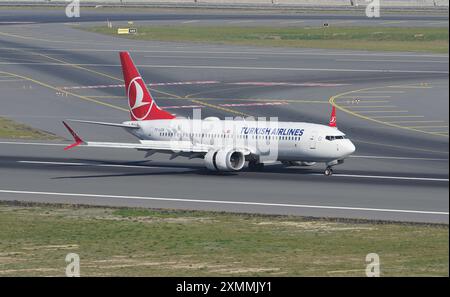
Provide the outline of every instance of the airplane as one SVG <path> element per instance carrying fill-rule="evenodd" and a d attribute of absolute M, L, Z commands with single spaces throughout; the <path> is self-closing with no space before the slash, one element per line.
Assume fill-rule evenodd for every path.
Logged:
<path fill-rule="evenodd" d="M 116 127 L 122 128 L 136 137 L 140 143 L 91 142 L 82 140 L 69 125 L 63 120 L 64 125 L 73 136 L 74 143 L 63 149 L 68 150 L 80 146 L 103 148 L 121 148 L 134 149 L 146 152 L 146 158 L 157 152 L 170 154 L 170 160 L 180 156 L 191 158 L 202 158 L 207 169 L 220 172 L 241 171 L 248 161 L 248 168 L 254 170 L 260 170 L 264 168 L 264 164 L 279 162 L 286 166 L 312 166 L 319 162 L 325 163 L 326 167 L 324 174 L 328 176 L 332 175 L 334 166 L 343 163 L 345 159 L 355 151 L 355 146 L 345 134 L 337 129 L 336 122 L 336 109 L 333 105 L 329 124 L 325 125 L 302 122 L 279 122 L 275 120 L 268 121 L 249 118 L 238 118 L 221 120 L 215 117 L 189 119 L 189 118 L 176 117 L 158 106 L 134 64 L 129 52 L 119 52 L 131 120 L 120 123 L 113 123 L 79 120 L 66 120 L 68 121 Z"/>

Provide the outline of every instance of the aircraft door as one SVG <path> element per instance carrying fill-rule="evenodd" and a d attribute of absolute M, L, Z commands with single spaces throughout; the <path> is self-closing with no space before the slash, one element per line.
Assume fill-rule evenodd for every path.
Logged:
<path fill-rule="evenodd" d="M 309 145 L 310 149 L 316 149 L 317 147 L 317 141 L 318 133 L 317 131 L 313 131 L 310 136 L 309 139 L 310 143 Z"/>

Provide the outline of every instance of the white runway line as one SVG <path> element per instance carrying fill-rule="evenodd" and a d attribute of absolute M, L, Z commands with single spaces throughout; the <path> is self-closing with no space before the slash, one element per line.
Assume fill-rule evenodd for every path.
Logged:
<path fill-rule="evenodd" d="M 280 22 L 280 24 L 296 24 L 305 22 L 305 20 L 295 20 L 297 21 L 292 21 Z"/>
<path fill-rule="evenodd" d="M 164 56 L 158 55 L 160 56 L 144 56 L 144 58 L 169 58 L 174 59 L 172 58 L 179 59 L 225 59 L 230 60 L 234 59 L 239 60 L 257 60 L 260 58 L 244 57 L 233 57 L 213 56 L 188 56 L 168 55 Z"/>
<path fill-rule="evenodd" d="M 6 25 L 4 24 L 8 25 L 23 24 L 35 24 L 36 22 L 19 21 L 0 21 L 1 26 L 2 25 Z"/>
<path fill-rule="evenodd" d="M 44 146 L 66 146 L 69 144 L 57 143 L 41 143 L 27 142 L 23 142 L 5 141 L 1 141 L 0 144 L 15 145 L 27 145 Z"/>
<path fill-rule="evenodd" d="M 273 203 L 238 201 L 210 200 L 174 198 L 169 197 L 165 198 L 159 197 L 129 196 L 97 194 L 68 193 L 48 192 L 26 191 L 6 190 L 0 190 L 0 193 L 9 194 L 37 195 L 48 196 L 62 196 L 75 197 L 96 198 L 119 199 L 164 201 L 196 203 L 217 204 L 240 205 L 259 206 L 280 207 L 297 208 L 320 209 L 355 211 L 380 212 L 417 214 L 438 215 L 448 216 L 449 212 L 421 210 L 386 209 L 382 208 L 368 208 L 362 207 L 340 206 L 318 205 L 295 204 Z"/>
<path fill-rule="evenodd" d="M 397 63 L 450 63 L 447 61 L 425 60 L 386 60 L 366 59 L 337 59 L 334 61 L 343 62 L 387 62 L 392 63 L 390 62 Z"/>
<path fill-rule="evenodd" d="M 390 176 L 383 176 L 363 175 L 342 174 L 333 174 L 333 177 L 353 177 L 358 178 L 379 179 L 387 179 L 402 180 L 406 180 L 427 181 L 432 181 L 449 182 L 449 179 L 434 178 L 414 177 L 410 177 Z M 322 174 L 313 174 L 316 175 L 324 175 Z"/>
<path fill-rule="evenodd" d="M 449 161 L 449 159 L 441 158 L 421 158 L 409 157 L 405 157 L 385 156 L 381 156 L 361 155 L 352 155 L 348 157 L 351 158 L 355 158 L 374 159 L 384 159 L 403 160 L 419 160 L 428 161 Z"/>
<path fill-rule="evenodd" d="M 18 163 L 31 164 L 61 165 L 64 166 L 81 166 L 104 167 L 120 167 L 127 168 L 150 169 L 189 169 L 185 167 L 176 167 L 154 166 L 145 166 L 131 165 L 109 164 L 87 163 L 63 162 L 37 161 L 25 160 L 20 160 L 22 161 L 17 161 Z M 432 181 L 447 182 L 450 180 L 448 179 L 437 178 L 417 177 L 387 176 L 367 175 L 345 174 L 334 174 L 333 177 L 345 177 L 360 178 L 381 179 L 404 180 L 427 181 Z M 305 176 L 323 176 L 323 173 L 306 173 Z"/>
<path fill-rule="evenodd" d="M 139 68 L 164 68 L 171 69 L 169 68 L 180 69 L 211 69 L 215 70 L 219 69 L 228 70 L 248 70 L 271 71 L 300 71 L 345 72 L 391 73 L 407 73 L 430 74 L 449 74 L 449 71 L 418 70 L 387 69 L 357 69 L 341 68 L 343 69 L 335 68 L 298 68 L 268 67 L 246 66 L 223 66 L 219 65 L 215 66 L 203 65 L 154 65 L 143 64 L 135 66 Z M 38 62 L 32 63 L 0 62 L 0 65 L 29 65 L 52 66 L 58 66 L 71 67 L 75 66 L 90 67 L 121 67 L 121 64 L 86 64 L 82 63 L 78 64 L 56 63 L 42 63 Z"/>
<path fill-rule="evenodd" d="M 227 23 L 229 24 L 235 24 L 248 23 L 255 22 L 252 20 L 239 20 L 235 21 L 231 21 Z"/>
<path fill-rule="evenodd" d="M 230 55 L 234 54 L 239 55 L 243 54 L 254 55 L 274 55 L 278 56 L 287 55 L 301 55 L 324 56 L 353 56 L 386 57 L 427 57 L 448 59 L 450 55 L 440 54 L 405 54 L 383 53 L 345 52 L 335 52 L 331 53 L 308 50 L 309 51 L 303 50 L 294 52 L 270 51 L 223 51 L 217 50 L 218 51 L 192 50 L 144 50 L 134 49 L 133 52 L 138 53 L 180 53 L 203 54 L 226 54 Z M 128 48 L 102 49 L 87 49 L 65 48 L 54 47 L 39 52 L 64 51 L 74 51 L 103 52 L 116 52 L 122 50 L 128 50 Z M 17 47 L 0 47 L 3 50 L 29 50 L 29 48 Z M 157 48 L 162 46 L 153 46 Z"/>

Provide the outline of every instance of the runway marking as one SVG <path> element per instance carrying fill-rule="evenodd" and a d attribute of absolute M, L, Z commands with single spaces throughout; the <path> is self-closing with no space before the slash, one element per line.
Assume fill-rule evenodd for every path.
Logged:
<path fill-rule="evenodd" d="M 196 85 L 219 84 L 233 85 L 266 86 L 291 86 L 314 87 L 331 87 L 346 86 L 351 84 L 343 84 L 321 83 L 313 83 L 315 82 L 306 83 L 277 82 L 228 82 L 214 81 L 190 81 L 170 82 L 166 82 L 150 83 L 146 85 L 150 87 L 161 86 L 168 86 L 191 85 Z M 126 86 L 123 84 L 107 84 L 103 85 L 99 85 L 77 86 L 73 86 L 59 87 L 64 90 L 77 89 L 91 89 L 114 88 L 123 88 Z"/>
<path fill-rule="evenodd" d="M 233 110 L 225 107 L 219 106 L 212 104 L 200 101 L 200 100 L 191 99 L 190 98 L 191 102 L 205 106 L 215 109 L 238 115 L 246 117 L 250 116 L 249 114 L 238 111 Z M 188 99 L 187 97 L 184 99 Z M 181 100 L 181 97 L 180 98 Z"/>
<path fill-rule="evenodd" d="M 237 99 L 233 98 L 193 98 L 189 97 L 190 99 L 203 100 L 223 100 L 244 101 L 248 101 L 253 102 L 251 101 L 272 102 L 278 102 L 299 103 L 310 103 L 325 104 L 329 104 L 329 102 L 325 100 L 309 100 L 297 99 L 299 100 L 293 99 L 272 99 L 264 98 L 266 99 L 258 98 L 241 98 Z M 162 99 L 174 99 L 172 98 L 159 98 Z"/>
<path fill-rule="evenodd" d="M 0 32 L 0 36 L 1 35 L 14 38 L 22 39 L 39 41 L 55 43 L 61 43 L 78 44 L 82 43 L 86 44 L 90 44 L 92 42 L 82 41 L 80 40 L 76 41 L 58 40 L 54 40 L 39 38 L 29 36 L 25 36 L 14 34 L 4 32 Z M 29 48 L 25 48 L 28 50 L 29 50 Z"/>
<path fill-rule="evenodd" d="M 182 58 L 195 59 L 226 59 L 245 60 L 257 60 L 260 58 L 241 57 L 233 57 L 213 56 L 178 56 L 171 55 L 167 56 L 144 56 L 144 58 L 168 58 L 172 59 L 175 58 L 179 58 L 184 59 Z"/>
<path fill-rule="evenodd" d="M 361 93 L 387 93 L 398 94 L 405 93 L 405 91 L 398 91 L 382 90 L 375 90 L 373 91 L 361 91 Z"/>
<path fill-rule="evenodd" d="M 68 91 L 62 91 L 62 90 L 58 88 L 39 81 L 31 78 L 11 73 L 7 72 L 0 71 L 0 73 L 8 74 L 9 75 L 24 79 L 30 81 L 47 88 L 54 90 L 58 92 L 63 92 L 69 95 L 88 101 L 105 106 L 119 110 L 129 112 L 129 110 L 124 108 L 107 103 L 90 98 L 86 96 L 79 95 Z"/>
<path fill-rule="evenodd" d="M 430 74 L 449 74 L 449 71 L 416 70 L 388 69 L 352 69 L 340 68 L 342 69 L 334 68 L 311 68 L 267 67 L 241 66 L 223 66 L 219 65 L 215 66 L 203 65 L 168 65 L 148 64 L 142 65 L 135 65 L 139 68 L 164 68 L 171 69 L 169 68 L 178 69 L 213 69 L 236 70 L 249 70 L 272 71 L 311 71 L 334 72 L 354 72 L 377 73 L 407 73 Z M 5 62 L 1 62 L 0 65 L 28 65 L 51 66 L 69 66 L 81 69 L 98 74 L 101 73 L 83 67 L 81 66 L 102 67 L 122 67 L 118 64 L 85 64 L 77 63 L 79 64 L 65 63 L 27 63 Z M 103 73 L 101 75 L 112 78 L 115 78 Z"/>
<path fill-rule="evenodd" d="M 445 121 L 431 120 L 426 120 L 422 121 L 418 120 L 420 121 L 393 121 L 388 123 L 445 123 Z"/>
<path fill-rule="evenodd" d="M 446 21 L 441 21 L 437 22 L 431 22 L 426 24 L 429 25 L 435 25 L 446 24 L 448 27 L 448 23 L 450 22 Z"/>
<path fill-rule="evenodd" d="M 192 108 L 205 108 L 205 106 L 201 105 L 182 105 L 178 106 L 161 106 L 162 109 L 175 109 Z"/>
<path fill-rule="evenodd" d="M 418 132 L 431 135 L 444 137 L 448 138 L 448 136 L 440 133 L 432 132 L 409 127 L 400 125 L 395 123 L 387 122 L 379 119 L 381 119 L 388 116 L 369 117 L 360 113 L 381 113 L 379 112 L 388 113 L 401 113 L 408 112 L 407 110 L 391 111 L 360 111 L 356 112 L 351 110 L 345 106 L 337 103 L 336 99 L 353 94 L 356 94 L 360 92 L 370 91 L 385 88 L 393 88 L 416 87 L 422 87 L 417 85 L 394 85 L 392 86 L 388 86 L 368 88 L 360 89 L 346 92 L 335 95 L 330 97 L 329 101 L 332 105 L 341 110 L 356 117 L 362 118 L 363 119 L 392 127 L 411 131 Z M 424 117 L 422 116 L 412 116 L 408 115 L 403 117 Z M 431 88 L 430 86 L 425 88 Z M 390 116 L 393 117 L 398 117 L 396 116 Z"/>
<path fill-rule="evenodd" d="M 298 20 L 296 21 L 290 21 L 284 22 L 280 22 L 280 24 L 293 24 L 302 23 L 306 21 L 304 20 Z"/>
<path fill-rule="evenodd" d="M 205 106 L 216 109 L 228 112 L 234 114 L 242 116 L 249 116 L 249 115 L 241 112 L 226 108 L 217 106 L 212 104 L 206 103 L 196 100 L 191 100 L 191 102 Z M 53 60 L 60 61 L 70 66 L 90 72 L 99 75 L 111 78 L 122 82 L 124 80 L 96 71 L 83 67 L 78 66 L 75 64 L 70 64 L 62 60 L 43 55 L 46 57 Z M 175 94 L 150 88 L 150 90 L 163 94 L 164 94 L 182 99 L 183 97 L 179 96 Z M 128 113 L 128 110 L 121 108 L 122 110 L 126 110 Z"/>
<path fill-rule="evenodd" d="M 384 21 L 386 22 L 381 22 L 380 25 L 396 24 L 404 23 L 408 21 Z"/>
<path fill-rule="evenodd" d="M 356 21 L 352 20 L 343 20 L 345 21 L 340 21 L 332 22 L 328 25 L 333 25 L 344 24 L 353 23 Z"/>
<path fill-rule="evenodd" d="M 422 210 L 387 209 L 383 208 L 354 207 L 350 206 L 311 205 L 301 204 L 272 203 L 239 201 L 233 201 L 202 199 L 197 199 L 164 197 L 148 197 L 142 196 L 120 195 L 95 194 L 73 193 L 49 192 L 26 191 L 8 190 L 0 190 L 0 193 L 11 194 L 42 195 L 40 196 L 56 196 L 77 197 L 96 198 L 119 199 L 141 200 L 158 201 L 168 201 L 190 203 L 222 204 L 235 205 L 263 206 L 297 208 L 320 209 L 342 210 L 351 211 L 383 212 L 394 213 L 424 214 L 431 215 L 441 215 L 448 216 L 449 212 Z"/>
<path fill-rule="evenodd" d="M 352 106 L 367 103 L 388 103 L 392 101 L 386 100 L 357 100 L 359 101 L 348 99 L 346 99 L 338 103 L 353 104 L 348 106 Z M 364 106 L 366 105 L 361 105 Z"/>
<path fill-rule="evenodd" d="M 0 141 L 0 144 L 17 145 L 27 145 L 44 146 L 67 146 L 67 144 L 57 143 L 42 143 L 28 142 L 24 142 L 6 141 Z"/>
<path fill-rule="evenodd" d="M 392 96 L 386 95 L 357 95 L 355 96 L 341 96 L 338 98 L 343 99 L 344 99 L 367 98 L 392 98 Z"/>
<path fill-rule="evenodd" d="M 8 79 L 10 80 L 4 79 L 0 79 L 0 82 L 13 82 L 26 81 L 23 79 Z"/>
<path fill-rule="evenodd" d="M 383 60 L 363 59 L 337 59 L 334 61 L 343 62 L 384 62 L 407 63 L 448 63 L 448 60 L 447 62 L 443 61 L 427 60 Z"/>
<path fill-rule="evenodd" d="M 418 115 L 394 115 L 392 116 L 376 116 L 370 117 L 374 119 L 389 118 L 423 118 L 426 116 Z M 387 123 L 391 123 L 391 124 L 394 122 L 385 122 Z"/>
<path fill-rule="evenodd" d="M 47 55 L 36 53 L 37 54 L 47 58 L 48 59 L 58 61 L 64 65 L 87 71 L 93 73 L 97 75 L 103 76 L 122 82 L 123 80 L 110 75 L 106 74 L 93 70 L 74 64 L 66 62 L 66 61 L 54 58 Z M 231 109 L 225 108 L 195 100 L 191 100 L 191 102 L 213 108 L 228 112 L 234 114 L 242 116 L 249 116 L 249 115 L 241 112 L 235 111 Z M 103 105 L 111 107 L 128 112 L 129 110 L 107 103 L 90 98 L 86 96 L 79 95 L 65 91 L 65 93 L 70 94 L 76 97 Z M 170 93 L 150 88 L 150 90 L 159 93 L 179 98 L 184 100 L 184 98 L 175 94 Z M 30 78 L 26 78 L 29 80 L 37 83 L 44 86 L 60 91 L 59 89 Z M 10 74 L 5 72 L 3 73 Z M 19 77 L 21 76 L 15 75 Z"/>
<path fill-rule="evenodd" d="M 397 88 L 414 89 L 430 89 L 433 87 L 427 86 L 423 86 L 407 85 L 400 85 L 398 86 L 388 86 L 388 87 L 393 88 Z"/>
<path fill-rule="evenodd" d="M 20 21 L 0 21 L 0 24 L 8 24 L 6 25 L 15 24 L 35 24 L 36 22 Z"/>
<path fill-rule="evenodd" d="M 97 75 L 103 76 L 114 80 L 120 81 L 122 82 L 123 80 L 107 74 L 93 70 L 83 67 L 79 65 L 67 62 L 63 60 L 52 57 L 44 54 L 36 53 L 37 54 L 48 59 L 62 63 L 65 65 L 73 67 L 77 69 L 79 69 L 87 71 L 93 73 Z"/>
<path fill-rule="evenodd" d="M 260 86 L 294 86 L 315 87 L 330 87 L 347 86 L 351 84 L 348 84 L 327 83 L 319 83 L 309 82 L 303 83 L 283 82 L 234 82 L 232 83 L 228 83 L 226 84 L 235 85 L 239 85 Z"/>
<path fill-rule="evenodd" d="M 33 164 L 61 165 L 74 166 L 81 166 L 104 167 L 121 167 L 126 168 L 153 169 L 157 168 L 168 169 L 189 169 L 185 167 L 175 167 L 153 166 L 124 165 L 116 164 L 106 164 L 88 163 L 68 162 L 38 161 L 20 160 L 22 161 L 17 161 L 18 163 Z M 369 175 L 343 174 L 335 173 L 332 177 L 348 177 L 355 178 L 378 179 L 403 180 L 428 181 L 433 181 L 448 182 L 449 179 L 438 178 L 416 177 L 389 176 Z M 304 176 L 323 176 L 323 173 L 305 173 Z M 411 158 L 415 160 L 421 160 L 418 158 Z M 390 157 L 391 160 L 397 157 Z M 362 156 L 366 158 L 371 156 Z M 377 157 L 378 158 L 383 158 L 383 157 Z M 385 158 L 389 158 L 389 157 L 384 157 Z"/>
<path fill-rule="evenodd" d="M 215 84 L 222 83 L 219 81 L 182 81 L 178 82 L 162 82 L 145 84 L 150 87 L 161 86 L 168 86 L 189 85 L 198 85 L 211 84 Z M 109 84 L 105 85 L 96 85 L 80 86 L 76 86 L 62 87 L 60 88 L 66 90 L 71 89 L 92 89 L 113 88 L 125 88 L 125 84 Z"/>
<path fill-rule="evenodd" d="M 200 21 L 198 20 L 190 20 L 188 21 L 184 21 L 182 22 L 183 24 L 196 23 Z"/>
<path fill-rule="evenodd" d="M 170 53 L 182 53 L 205 54 L 235 54 L 239 55 L 243 54 L 254 55 L 303 55 L 326 56 L 358 56 L 403 57 L 428 57 L 449 59 L 449 55 L 439 54 L 406 54 L 384 53 L 377 53 L 355 52 L 350 53 L 346 52 L 336 52 L 330 53 L 318 52 L 317 50 L 311 51 L 282 52 L 278 51 L 271 52 L 267 51 L 215 51 L 193 50 L 173 51 L 175 50 L 139 50 L 137 49 L 132 52 L 141 53 L 161 53 L 165 54 Z M 128 50 L 128 48 L 118 49 L 119 48 L 111 49 L 96 49 L 88 48 L 84 49 L 76 48 L 48 48 L 44 51 L 77 51 L 100 52 L 116 52 L 122 50 Z M 0 49 L 7 50 L 15 50 L 22 49 L 29 50 L 29 48 L 9 47 L 0 47 Z M 159 45 L 154 47 L 160 47 Z"/>
<path fill-rule="evenodd" d="M 449 126 L 447 125 L 445 126 L 409 126 L 407 127 L 414 128 L 449 128 Z"/>
<path fill-rule="evenodd" d="M 283 105 L 287 105 L 290 103 L 286 102 L 260 102 L 258 103 L 237 103 L 223 104 L 219 104 L 219 106 L 232 107 L 236 107 L 243 106 L 241 107 L 250 106 L 268 106 Z"/>
<path fill-rule="evenodd" d="M 447 158 L 426 158 L 406 157 L 402 157 L 386 156 L 382 156 L 362 155 L 352 155 L 348 157 L 351 158 L 355 158 L 374 159 L 384 159 L 403 160 L 409 160 L 428 161 L 449 161 L 449 159 Z"/>
<path fill-rule="evenodd" d="M 374 111 L 358 111 L 358 113 L 404 113 L 409 111 L 407 110 L 378 110 Z"/>
<path fill-rule="evenodd" d="M 348 105 L 344 107 L 351 108 L 391 108 L 398 107 L 393 105 L 377 106 L 360 105 Z"/>
<path fill-rule="evenodd" d="M 390 176 L 382 176 L 362 175 L 342 174 L 333 174 L 333 176 L 342 177 L 349 177 L 362 178 L 381 179 L 385 179 L 404 180 L 410 180 L 429 181 L 436 181 L 449 182 L 449 179 L 435 178 L 410 177 Z M 319 175 L 324 175 L 322 174 L 316 174 Z"/>
<path fill-rule="evenodd" d="M 227 23 L 229 24 L 235 24 L 246 23 L 255 22 L 252 20 L 241 20 L 237 21 L 231 21 Z"/>

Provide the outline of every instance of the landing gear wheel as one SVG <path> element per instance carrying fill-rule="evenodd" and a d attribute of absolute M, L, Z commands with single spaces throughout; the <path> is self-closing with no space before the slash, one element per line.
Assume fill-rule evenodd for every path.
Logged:
<path fill-rule="evenodd" d="M 325 176 L 331 176 L 333 173 L 333 171 L 331 167 L 327 167 L 324 172 Z"/>

